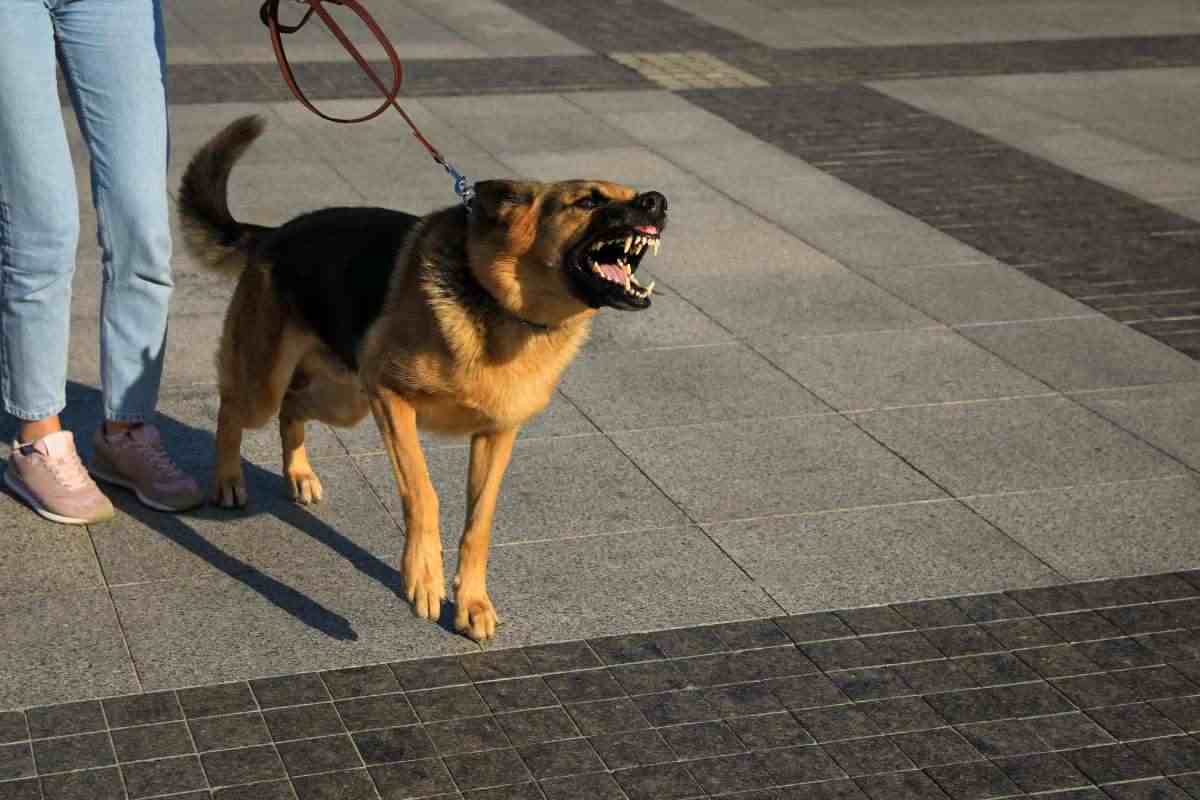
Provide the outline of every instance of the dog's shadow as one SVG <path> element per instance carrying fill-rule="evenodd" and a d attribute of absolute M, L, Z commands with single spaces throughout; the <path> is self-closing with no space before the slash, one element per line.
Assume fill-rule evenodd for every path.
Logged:
<path fill-rule="evenodd" d="M 271 515 L 336 552 L 362 573 L 391 591 L 398 598 L 397 613 L 408 613 L 401 573 L 299 505 L 285 500 L 286 490 L 282 476 L 243 460 L 247 485 L 251 491 L 251 502 L 247 509 L 229 510 L 206 505 L 193 511 L 177 514 L 157 512 L 140 504 L 130 492 L 118 489 L 106 491 L 119 513 L 127 514 L 260 595 L 265 600 L 300 621 L 334 639 L 353 642 L 359 638 L 351 621 L 295 588 L 221 549 L 203 537 L 190 522 L 196 517 L 244 525 L 254 516 Z M 208 491 L 212 456 L 215 451 L 215 434 L 160 413 L 154 419 L 171 454 L 183 454 L 191 467 L 195 454 L 208 453 L 204 473 L 192 472 Z M 89 433 L 100 423 L 100 391 L 71 381 L 67 393 L 67 409 L 62 416 L 64 427 L 75 431 L 81 454 L 90 452 Z M 452 604 L 444 603 L 438 625 L 454 634 Z M 13 430 L 5 430 L 6 439 L 11 441 Z"/>

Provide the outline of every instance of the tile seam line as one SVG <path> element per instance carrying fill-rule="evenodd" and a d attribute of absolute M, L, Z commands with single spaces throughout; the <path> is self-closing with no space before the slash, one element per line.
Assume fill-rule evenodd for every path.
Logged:
<path fill-rule="evenodd" d="M 146 691 L 140 670 L 134 657 L 125 625 L 112 593 L 112 586 L 99 554 L 92 531 L 92 526 L 88 524 L 85 528 L 92 551 L 104 583 L 104 591 L 114 615 L 115 622 L 138 689 L 138 694 Z M 115 744 L 110 739 L 110 743 L 113 747 L 115 752 Z M 108 722 L 106 717 L 106 728 L 108 728 Z"/>

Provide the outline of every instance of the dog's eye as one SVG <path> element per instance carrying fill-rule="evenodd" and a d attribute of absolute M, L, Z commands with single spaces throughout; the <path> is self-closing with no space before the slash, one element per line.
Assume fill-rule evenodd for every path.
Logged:
<path fill-rule="evenodd" d="M 588 195 L 576 200 L 573 205 L 578 208 L 589 210 L 596 208 L 599 204 L 598 199 L 592 195 Z"/>

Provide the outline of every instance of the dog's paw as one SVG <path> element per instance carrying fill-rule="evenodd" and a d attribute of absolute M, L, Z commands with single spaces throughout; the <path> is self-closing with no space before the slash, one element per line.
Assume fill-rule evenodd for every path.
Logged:
<path fill-rule="evenodd" d="M 248 502 L 248 494 L 243 476 L 239 474 L 234 476 L 218 477 L 211 494 L 211 500 L 213 504 L 224 508 L 244 508 Z"/>
<path fill-rule="evenodd" d="M 403 575 L 407 599 L 412 605 L 415 614 L 422 618 L 434 621 L 439 619 L 442 600 L 446 598 L 445 583 L 440 547 L 407 547 L 403 559 Z"/>
<path fill-rule="evenodd" d="M 493 604 L 485 589 L 476 591 L 459 588 L 455 594 L 455 629 L 476 642 L 494 639 L 499 618 Z"/>
<path fill-rule="evenodd" d="M 292 499 L 299 504 L 306 505 L 320 503 L 322 499 L 323 491 L 321 482 L 311 470 L 292 472 L 287 477 L 289 491 Z"/>

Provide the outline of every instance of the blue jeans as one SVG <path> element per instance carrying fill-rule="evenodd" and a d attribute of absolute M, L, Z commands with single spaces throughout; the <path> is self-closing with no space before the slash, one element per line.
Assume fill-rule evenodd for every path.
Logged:
<path fill-rule="evenodd" d="M 173 286 L 170 267 L 171 241 L 166 185 L 168 130 L 165 90 L 165 49 L 160 0 L 0 0 L 0 397 L 7 412 L 23 420 L 39 420 L 59 413 L 65 405 L 71 289 L 80 227 L 75 179 L 57 88 L 55 65 L 60 64 L 89 154 L 92 195 L 97 214 L 103 276 L 100 329 L 101 378 L 106 418 L 116 421 L 141 421 L 153 413 L 161 380 L 169 300 Z"/>

